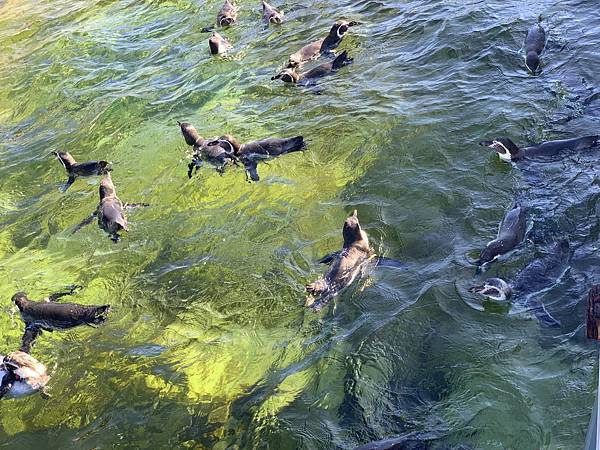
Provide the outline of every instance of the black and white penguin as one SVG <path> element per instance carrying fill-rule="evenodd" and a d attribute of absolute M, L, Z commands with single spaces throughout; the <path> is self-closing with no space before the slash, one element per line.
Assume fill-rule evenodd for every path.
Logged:
<path fill-rule="evenodd" d="M 111 170 L 110 163 L 107 161 L 101 160 L 97 161 L 95 160 L 78 163 L 70 153 L 66 152 L 52 152 L 61 163 L 67 172 L 68 176 L 68 180 L 63 188 L 63 192 L 67 190 L 73 183 L 77 177 L 85 177 L 102 175 Z"/>
<path fill-rule="evenodd" d="M 557 155 L 563 151 L 578 151 L 588 149 L 597 146 L 600 140 L 600 136 L 595 135 L 578 138 L 560 140 L 548 141 L 526 147 L 518 147 L 511 139 L 504 137 L 488 141 L 481 141 L 480 145 L 489 147 L 498 153 L 500 160 L 507 162 L 516 161 L 538 157 L 548 157 Z"/>

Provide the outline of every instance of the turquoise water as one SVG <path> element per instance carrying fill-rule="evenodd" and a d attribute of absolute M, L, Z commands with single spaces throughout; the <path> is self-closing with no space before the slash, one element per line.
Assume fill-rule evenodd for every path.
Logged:
<path fill-rule="evenodd" d="M 71 301 L 114 306 L 109 321 L 101 327 L 43 334 L 31 352 L 51 371 L 50 400 L 38 396 L 1 402 L 0 444 L 17 448 L 351 448 L 374 440 L 414 433 L 423 441 L 418 448 L 581 449 L 593 404 L 595 349 L 585 338 L 585 293 L 597 281 L 600 193 L 596 171 L 597 155 L 589 152 L 518 168 L 503 163 L 478 141 L 506 134 L 519 143 L 598 133 L 600 102 L 584 104 L 600 81 L 597 58 L 600 12 L 595 1 L 474 2 L 306 1 L 281 5 L 287 20 L 282 27 L 263 28 L 259 2 L 240 0 L 239 24 L 223 33 L 236 48 L 228 58 L 211 58 L 203 28 L 212 22 L 222 2 L 0 1 L 0 354 L 17 348 L 24 327 L 10 298 L 19 289 L 37 300 L 72 283 L 85 286 Z M 558 329 L 541 328 L 532 316 L 478 300 L 466 288 L 481 281 L 470 262 L 496 233 L 498 224 L 516 197 L 530 208 L 531 239 L 484 275 L 510 278 L 559 239 L 569 237 L 573 253 L 568 270 L 540 299 L 563 326 Z M 340 247 L 342 221 L 355 208 L 377 251 L 406 262 L 406 271 L 378 268 L 317 315 L 303 307 L 304 285 L 323 273 L 316 259 Z M 241 168 L 221 176 L 207 167 L 188 181 L 189 152 L 175 121 L 191 121 L 204 137 L 230 133 L 245 141 L 271 136 L 305 135 L 309 149 L 260 166 L 261 182 L 248 184 Z M 49 151 L 70 151 L 78 160 L 107 159 L 114 163 L 113 179 L 123 202 L 148 202 L 151 207 L 129 211 L 130 232 L 116 245 L 94 224 L 72 236 L 71 230 L 97 207 L 99 179 L 78 179 L 65 195 L 58 190 L 67 177 Z M 322 35 L 340 18 L 361 21 L 340 44 L 356 61 L 320 83 L 321 95 L 270 80 L 292 52 Z M 549 38 L 539 78 L 526 74 L 521 49 L 526 30 L 542 12 Z"/>

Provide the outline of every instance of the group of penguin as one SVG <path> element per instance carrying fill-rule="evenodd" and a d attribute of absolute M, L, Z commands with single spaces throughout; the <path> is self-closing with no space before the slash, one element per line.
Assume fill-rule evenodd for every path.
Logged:
<path fill-rule="evenodd" d="M 15 293 L 12 300 L 19 310 L 25 327 L 20 349 L 5 356 L 0 355 L 0 398 L 18 397 L 39 391 L 46 395 L 44 389 L 50 378 L 44 365 L 30 354 L 33 342 L 44 331 L 66 330 L 84 324 L 92 326 L 101 324 L 106 321 L 111 305 L 89 306 L 72 303 L 59 303 L 58 298 L 73 294 L 78 287 L 73 285 L 68 291 L 54 294 L 41 302 L 30 301 L 24 292 Z M 232 135 L 224 135 L 214 139 L 204 139 L 190 123 L 178 122 L 185 141 L 194 151 L 188 170 L 189 177 L 201 167 L 203 161 L 211 163 L 219 173 L 223 173 L 228 165 L 243 165 L 248 179 L 252 181 L 260 181 L 257 164 L 285 154 L 304 150 L 306 146 L 303 136 L 284 138 L 269 138 L 241 144 Z M 375 255 L 370 248 L 367 234 L 361 229 L 356 212 L 345 221 L 343 232 L 344 244 L 342 251 L 327 256 L 320 261 L 331 265 L 323 277 L 307 286 L 307 304 L 317 311 L 362 273 L 366 265 L 397 265 L 396 261 Z M 66 170 L 68 178 L 61 191 L 66 192 L 78 177 L 103 176 L 99 188 L 100 201 L 95 211 L 73 229 L 73 234 L 96 218 L 101 229 L 107 232 L 114 242 L 119 242 L 121 231 L 129 231 L 125 210 L 148 204 L 125 204 L 119 199 L 111 176 L 112 164 L 104 159 L 78 163 L 69 152 L 52 152 Z M 327 36 L 309 44 L 290 56 L 287 66 L 277 75 L 272 78 L 294 83 L 304 83 L 332 72 L 353 61 L 344 52 L 330 62 L 324 63 L 305 73 L 296 72 L 305 62 L 314 59 L 335 49 L 350 27 L 358 22 L 336 22 Z M 218 15 L 217 23 L 220 27 L 235 24 L 237 11 L 233 3 L 227 0 Z M 222 53 L 232 47 L 219 33 L 213 33 L 209 42 L 211 53 Z M 284 15 L 263 1 L 264 19 L 270 23 L 281 23 Z"/>
<path fill-rule="evenodd" d="M 25 327 L 20 349 L 0 358 L 0 397 L 15 397 L 37 391 L 42 391 L 49 379 L 45 366 L 29 354 L 35 339 L 44 331 L 64 330 L 85 324 L 93 326 L 106 321 L 110 309 L 109 305 L 89 306 L 72 303 L 58 303 L 58 298 L 73 294 L 75 286 L 66 291 L 54 294 L 42 302 L 30 301 L 24 292 L 17 293 L 11 298 L 20 311 Z M 306 306 L 318 311 L 358 278 L 377 265 L 403 269 L 404 265 L 396 260 L 377 255 L 371 248 L 367 233 L 361 228 L 356 209 L 345 221 L 342 230 L 343 244 L 341 249 L 322 258 L 319 262 L 330 266 L 319 279 L 307 285 Z M 189 178 L 206 161 L 222 174 L 228 165 L 243 166 L 248 180 L 259 181 L 258 163 L 286 154 L 304 150 L 306 146 L 303 136 L 284 138 L 270 138 L 241 144 L 231 134 L 212 139 L 204 139 L 191 123 L 178 121 L 180 130 L 187 145 L 193 147 L 193 155 L 188 167 Z M 62 191 L 67 190 L 78 177 L 103 176 L 99 188 L 100 201 L 97 209 L 74 229 L 73 234 L 96 217 L 100 227 L 107 232 L 114 242 L 119 242 L 121 231 L 129 231 L 125 211 L 130 207 L 149 206 L 145 204 L 124 204 L 118 197 L 111 177 L 112 165 L 107 161 L 90 161 L 79 163 L 67 152 L 53 152 L 68 173 L 68 179 Z M 352 61 L 344 52 L 331 61 L 317 66 L 308 72 L 298 73 L 305 62 L 333 52 L 349 29 L 360 23 L 341 21 L 334 24 L 328 35 L 303 47 L 290 56 L 285 67 L 273 78 L 292 83 L 305 82 L 331 72 Z M 556 155 L 563 151 L 578 151 L 599 145 L 599 136 L 587 136 L 581 138 L 546 142 L 526 147 L 520 147 L 506 137 L 480 143 L 497 152 L 502 161 L 513 162 Z M 522 271 L 512 285 L 498 278 L 487 280 L 484 285 L 473 287 L 471 291 L 496 300 L 504 301 L 515 291 L 547 282 L 553 271 L 547 269 L 568 254 L 568 242 L 560 241 L 548 264 L 533 264 Z M 479 267 L 484 268 L 500 256 L 511 251 L 524 240 L 526 232 L 526 216 L 524 208 L 516 204 L 507 213 L 500 226 L 498 237 L 487 245 L 476 262 Z M 535 74 L 539 69 L 539 57 L 545 46 L 545 33 L 539 21 L 529 30 L 525 43 L 527 67 Z M 237 9 L 231 0 L 226 0 L 217 17 L 217 26 L 230 26 L 236 22 Z M 283 14 L 262 0 L 265 22 L 280 24 L 283 20 Z M 231 48 L 230 44 L 216 32 L 210 38 L 211 53 L 222 53 Z M 540 304 L 532 308 L 544 323 L 553 326 L 557 323 Z"/>
<path fill-rule="evenodd" d="M 0 399 L 23 396 L 38 391 L 47 394 L 43 391 L 50 378 L 44 365 L 30 354 L 32 345 L 36 338 L 41 335 L 43 331 L 57 331 L 69 329 L 82 325 L 99 325 L 105 321 L 110 311 L 110 305 L 92 306 L 73 303 L 57 303 L 61 297 L 73 294 L 80 286 L 70 286 L 67 291 L 53 294 L 40 302 L 30 300 L 25 292 L 18 292 L 12 296 L 12 300 L 19 310 L 25 326 L 20 349 L 5 356 L 0 355 Z"/>
<path fill-rule="evenodd" d="M 361 24 L 355 21 L 340 21 L 334 23 L 327 36 L 310 43 L 291 55 L 286 65 L 277 75 L 273 76 L 271 80 L 282 80 L 282 82 L 307 85 L 312 84 L 314 80 L 336 71 L 346 65 L 352 63 L 353 59 L 349 57 L 346 50 L 332 60 L 321 64 L 305 72 L 297 72 L 308 61 L 317 59 L 322 55 L 331 55 L 333 50 L 336 49 L 349 28 Z M 233 0 L 226 0 L 222 7 L 217 14 L 216 25 L 220 27 L 228 27 L 237 23 L 237 8 Z M 209 48 L 212 55 L 223 55 L 233 49 L 231 43 L 224 37 L 209 26 L 202 31 L 212 32 L 209 42 Z M 263 20 L 268 24 L 282 24 L 284 17 L 284 13 L 271 6 L 266 1 L 262 0 Z"/>
<path fill-rule="evenodd" d="M 511 284 L 500 278 L 489 278 L 481 285 L 471 287 L 470 291 L 496 301 L 505 301 L 511 296 L 519 296 L 525 309 L 532 312 L 544 326 L 559 327 L 561 323 L 551 315 L 540 300 L 531 295 L 551 286 L 558 278 L 570 254 L 568 239 L 562 239 L 555 243 L 551 251 L 542 259 L 535 260 L 519 272 Z M 529 160 L 547 160 L 569 151 L 574 152 L 594 148 L 600 143 L 600 136 L 592 135 L 578 138 L 549 141 L 525 147 L 519 147 L 510 139 L 505 137 L 480 142 L 480 145 L 493 149 L 502 161 L 517 164 Z M 501 222 L 497 238 L 488 243 L 481 253 L 477 261 L 478 273 L 484 270 L 492 262 L 502 255 L 509 253 L 524 241 L 527 231 L 526 209 L 516 201 Z M 525 64 L 534 75 L 540 72 L 540 56 L 544 49 L 547 35 L 541 24 L 541 15 L 538 21 L 529 28 L 525 41 Z"/>

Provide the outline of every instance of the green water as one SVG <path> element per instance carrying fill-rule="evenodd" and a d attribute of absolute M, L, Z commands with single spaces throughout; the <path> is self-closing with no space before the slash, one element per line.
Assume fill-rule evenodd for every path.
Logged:
<path fill-rule="evenodd" d="M 261 25 L 260 2 L 240 0 L 239 24 L 224 33 L 236 48 L 228 59 L 210 57 L 204 27 L 213 21 L 222 1 L 50 1 L 0 0 L 0 354 L 17 349 L 24 327 L 10 298 L 19 289 L 37 300 L 72 283 L 85 286 L 71 301 L 114 306 L 104 326 L 43 334 L 31 352 L 51 371 L 50 400 L 37 395 L 0 403 L 0 448 L 349 448 L 375 440 L 415 433 L 423 442 L 414 448 L 581 449 L 595 392 L 595 347 L 584 339 L 585 294 L 597 277 L 600 197 L 594 154 L 571 155 L 561 160 L 520 169 L 503 163 L 476 142 L 506 134 L 519 143 L 598 133 L 599 105 L 581 102 L 599 83 L 600 12 L 595 1 L 471 2 L 356 0 L 285 3 L 286 24 L 266 29 Z M 563 327 L 543 329 L 531 315 L 480 302 L 465 291 L 480 280 L 469 262 L 495 234 L 499 221 L 516 196 L 530 208 L 531 239 L 485 275 L 510 278 L 560 237 L 569 237 L 573 251 L 570 266 L 555 286 L 539 296 Z M 318 315 L 303 308 L 304 285 L 323 273 L 315 259 L 341 247 L 341 227 L 347 214 L 355 209 L 376 250 L 406 262 L 406 271 L 378 268 Z M 271 136 L 305 135 L 309 149 L 260 166 L 261 182 L 246 184 L 243 170 L 229 170 L 223 177 L 206 167 L 190 181 L 186 175 L 189 154 L 175 121 L 192 121 L 204 137 L 230 133 L 245 141 Z M 94 224 L 72 236 L 71 229 L 97 207 L 99 179 L 78 179 L 65 195 L 58 190 L 67 177 L 49 151 L 70 151 L 78 160 L 107 159 L 114 163 L 113 179 L 123 202 L 148 202 L 151 207 L 129 211 L 130 232 L 116 245 Z M 292 51 L 323 34 L 339 18 L 362 21 L 342 42 L 356 63 L 319 82 L 322 95 L 269 80 Z M 525 74 L 521 48 L 526 29 L 542 12 L 550 39 L 539 78 Z"/>

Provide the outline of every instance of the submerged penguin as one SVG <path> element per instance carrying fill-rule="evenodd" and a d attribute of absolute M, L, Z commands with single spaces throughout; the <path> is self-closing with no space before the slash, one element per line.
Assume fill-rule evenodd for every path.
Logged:
<path fill-rule="evenodd" d="M 317 311 L 327 304 L 330 300 L 339 294 L 342 290 L 350 285 L 357 277 L 362 276 L 369 266 L 384 265 L 395 267 L 403 267 L 399 261 L 377 256 L 370 247 L 368 236 L 361 227 L 357 215 L 358 211 L 354 210 L 353 214 L 346 219 L 342 232 L 344 241 L 342 250 L 326 256 L 318 262 L 325 264 L 330 264 L 329 268 L 321 278 L 307 285 L 306 290 L 309 294 L 306 299 L 306 305 Z"/>
<path fill-rule="evenodd" d="M 545 46 L 546 36 L 545 31 L 541 24 L 542 17 L 540 15 L 538 22 L 530 27 L 526 36 L 525 43 L 525 59 L 527 68 L 534 74 L 539 72 L 540 61 L 539 57 L 543 51 Z"/>
<path fill-rule="evenodd" d="M 480 145 L 489 147 L 498 153 L 499 157 L 502 161 L 508 162 L 539 157 L 547 157 L 554 156 L 565 150 L 576 151 L 592 148 L 598 145 L 600 138 L 598 135 L 592 135 L 579 138 L 560 140 L 548 141 L 522 148 L 518 147 L 511 139 L 504 137 L 489 141 L 481 141 Z"/>
<path fill-rule="evenodd" d="M 210 51 L 212 55 L 225 54 L 233 48 L 229 41 L 218 33 L 214 31 L 209 39 L 209 45 Z"/>
<path fill-rule="evenodd" d="M 507 213 L 500 224 L 497 238 L 487 244 L 480 254 L 479 258 L 476 263 L 479 267 L 478 271 L 493 261 L 501 255 L 505 254 L 512 250 L 524 240 L 527 226 L 525 210 L 516 203 Z"/>
<path fill-rule="evenodd" d="M 223 27 L 232 25 L 236 22 L 237 16 L 237 9 L 233 0 L 226 0 L 222 7 L 217 16 L 217 25 Z"/>
<path fill-rule="evenodd" d="M 91 176 L 102 175 L 111 170 L 110 163 L 103 160 L 95 161 L 95 160 L 78 163 L 69 152 L 52 152 L 61 163 L 67 172 L 68 176 L 68 180 L 63 188 L 63 192 L 67 190 L 74 182 L 77 177 L 87 177 Z"/>
<path fill-rule="evenodd" d="M 268 23 L 279 24 L 283 22 L 284 13 L 278 10 L 272 6 L 268 4 L 265 0 L 262 0 L 263 20 Z"/>
<path fill-rule="evenodd" d="M 105 174 L 99 188 L 100 204 L 94 213 L 89 217 L 83 221 L 74 229 L 73 234 L 77 232 L 83 227 L 90 223 L 97 217 L 99 227 L 108 233 L 114 242 L 119 242 L 121 238 L 119 234 L 122 231 L 129 231 L 125 210 L 137 207 L 145 207 L 149 205 L 145 203 L 129 204 L 124 205 L 120 199 L 116 196 L 116 190 L 109 172 Z"/>
<path fill-rule="evenodd" d="M 209 148 L 217 146 L 229 150 L 228 153 L 244 164 L 247 175 L 253 181 L 259 181 L 260 179 L 257 169 L 258 162 L 269 160 L 287 153 L 301 151 L 305 148 L 305 144 L 303 136 L 299 136 L 288 138 L 270 138 L 241 144 L 232 136 L 228 135 L 224 135 L 208 144 Z"/>
<path fill-rule="evenodd" d="M 538 258 L 530 263 L 516 275 L 514 282 L 510 284 L 499 278 L 490 278 L 482 285 L 469 288 L 470 292 L 476 293 L 496 301 L 506 301 L 513 296 L 528 310 L 533 312 L 543 326 L 560 327 L 560 322 L 553 317 L 546 309 L 543 303 L 534 296 L 552 286 L 563 272 L 570 255 L 569 241 L 565 239 L 554 245 L 551 251 L 542 258 Z"/>
<path fill-rule="evenodd" d="M 272 77 L 271 80 L 281 79 L 283 81 L 289 83 L 309 84 L 316 79 L 332 73 L 344 66 L 352 63 L 353 59 L 348 57 L 347 52 L 345 51 L 332 61 L 321 64 L 306 72 L 298 74 L 294 69 L 288 68 L 284 69 L 277 75 Z"/>
<path fill-rule="evenodd" d="M 313 59 L 317 59 L 322 53 L 330 52 L 336 48 L 349 29 L 349 28 L 360 24 L 359 22 L 353 21 L 348 22 L 344 21 L 334 23 L 327 36 L 311 43 L 306 45 L 290 56 L 286 68 L 292 68 L 299 67 L 305 62 Z"/>
<path fill-rule="evenodd" d="M 74 288 L 69 291 L 51 295 L 47 301 L 39 302 L 30 300 L 25 292 L 18 292 L 12 296 L 12 300 L 18 308 L 29 333 L 24 334 L 22 350 L 28 351 L 33 341 L 43 330 L 47 331 L 64 330 L 82 325 L 98 325 L 106 321 L 111 305 L 84 305 L 73 303 L 56 303 L 60 297 L 73 294 Z"/>
<path fill-rule="evenodd" d="M 20 351 L 16 351 L 4 356 L 0 355 L 0 399 L 4 397 L 11 398 L 19 397 L 31 394 L 41 390 L 47 385 L 49 378 L 46 367 L 36 359 L 27 353 Z"/>

